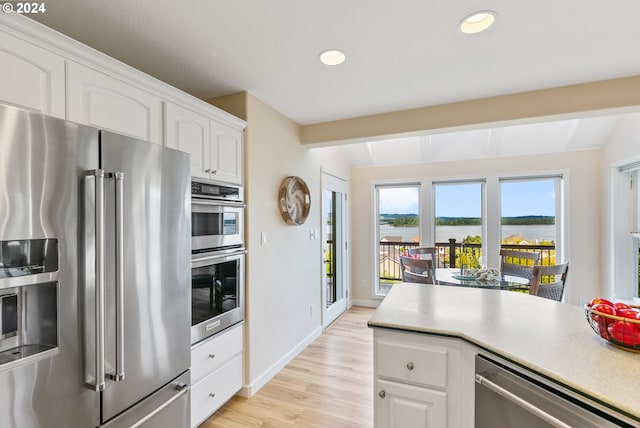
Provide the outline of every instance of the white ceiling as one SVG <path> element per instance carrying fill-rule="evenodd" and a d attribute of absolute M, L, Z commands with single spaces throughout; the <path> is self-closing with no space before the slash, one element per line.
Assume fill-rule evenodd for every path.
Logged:
<path fill-rule="evenodd" d="M 301 125 L 552 87 L 639 74 L 640 0 L 540 0 L 534 1 L 478 0 L 192 0 L 180 3 L 173 0 L 66 0 L 46 3 L 47 13 L 31 17 L 69 36 L 202 99 L 206 99 L 246 90 Z M 412 138 L 403 142 L 424 160 L 458 158 L 477 153 L 514 154 L 507 138 L 527 138 L 532 128 L 549 135 L 545 145 L 564 138 L 562 145 L 579 148 L 602 145 L 586 128 L 598 135 L 609 134 L 616 118 L 596 118 L 557 122 L 544 129 L 534 125 Z M 457 23 L 470 12 L 491 8 L 499 14 L 495 26 L 483 33 L 468 36 L 458 31 Z M 351 146 L 347 149 L 359 164 L 368 161 L 356 153 L 365 150 L 372 165 L 395 156 L 379 142 Z M 320 51 L 336 47 L 347 53 L 346 63 L 336 67 L 323 66 L 317 58 Z M 470 151 L 457 149 L 467 139 L 479 143 Z"/>

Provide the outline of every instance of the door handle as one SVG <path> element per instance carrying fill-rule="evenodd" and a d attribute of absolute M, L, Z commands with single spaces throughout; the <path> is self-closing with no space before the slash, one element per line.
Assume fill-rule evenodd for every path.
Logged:
<path fill-rule="evenodd" d="M 94 190 L 95 204 L 93 212 L 94 216 L 95 238 L 95 257 L 94 261 L 95 277 L 94 303 L 95 309 L 94 331 L 95 339 L 95 357 L 93 364 L 95 372 L 90 374 L 90 378 L 85 384 L 90 388 L 97 391 L 101 391 L 105 389 L 105 346 L 104 342 L 105 330 L 105 281 L 104 226 L 104 170 L 97 169 L 86 173 L 86 177 L 93 177 L 95 181 Z M 86 367 L 90 367 L 89 360 Z"/>
<path fill-rule="evenodd" d="M 115 248 L 116 254 L 115 258 L 116 312 L 116 355 L 115 374 L 107 376 L 112 380 L 117 382 L 124 380 L 125 376 L 124 365 L 124 265 L 124 218 L 123 209 L 124 197 L 123 193 L 124 187 L 124 174 L 121 172 L 110 173 L 109 176 L 115 179 Z"/>
<path fill-rule="evenodd" d="M 138 428 L 144 425 L 148 421 L 173 403 L 184 395 L 189 391 L 189 386 L 185 384 L 181 383 L 176 385 L 176 389 L 178 392 L 162 404 L 156 408 L 150 413 L 145 416 L 130 427 L 131 428 Z"/>

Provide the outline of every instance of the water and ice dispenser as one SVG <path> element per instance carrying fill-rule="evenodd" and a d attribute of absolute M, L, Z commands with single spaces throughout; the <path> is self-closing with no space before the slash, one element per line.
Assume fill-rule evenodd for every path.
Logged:
<path fill-rule="evenodd" d="M 58 290 L 59 286 L 54 274 L 58 269 L 58 241 L 54 239 L 38 239 L 36 240 L 22 240 L 0 241 L 0 372 L 58 353 Z"/>

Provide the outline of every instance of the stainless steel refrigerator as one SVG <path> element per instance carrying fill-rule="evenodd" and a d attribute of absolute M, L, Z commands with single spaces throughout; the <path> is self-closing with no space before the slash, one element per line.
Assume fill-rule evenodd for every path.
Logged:
<path fill-rule="evenodd" d="M 6 106 L 0 108 L 0 428 L 52 428 L 131 427 L 176 428 L 189 426 L 190 298 L 190 162 L 188 154 L 119 135 Z"/>

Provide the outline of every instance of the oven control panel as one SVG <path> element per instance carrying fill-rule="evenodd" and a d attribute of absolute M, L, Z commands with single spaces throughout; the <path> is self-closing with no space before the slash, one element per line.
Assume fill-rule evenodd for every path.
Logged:
<path fill-rule="evenodd" d="M 192 197 L 227 200 L 234 201 L 243 201 L 243 188 L 240 186 L 225 185 L 221 184 L 199 181 L 192 181 L 191 188 Z"/>

